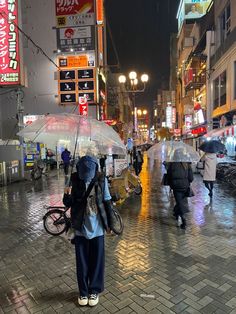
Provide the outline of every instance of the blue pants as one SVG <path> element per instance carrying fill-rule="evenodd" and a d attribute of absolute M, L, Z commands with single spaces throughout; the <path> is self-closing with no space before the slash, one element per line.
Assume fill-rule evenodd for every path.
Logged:
<path fill-rule="evenodd" d="M 104 236 L 100 236 L 89 240 L 84 237 L 80 236 L 76 236 L 75 239 L 76 264 L 77 272 L 77 279 L 79 288 L 80 296 L 87 296 L 90 294 L 97 294 L 101 293 L 104 289 L 104 269 L 105 263 L 104 240 Z"/>

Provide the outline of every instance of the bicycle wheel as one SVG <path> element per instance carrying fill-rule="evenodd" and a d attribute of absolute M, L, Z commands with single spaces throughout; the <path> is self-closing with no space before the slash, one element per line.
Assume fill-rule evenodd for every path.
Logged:
<path fill-rule="evenodd" d="M 118 209 L 113 209 L 114 211 L 114 219 L 112 229 L 113 232 L 118 235 L 122 234 L 124 227 L 123 221 L 121 215 L 120 217 L 120 213 L 116 210 Z"/>
<path fill-rule="evenodd" d="M 57 236 L 62 234 L 66 230 L 67 226 L 67 221 L 63 210 L 57 209 L 52 209 L 45 214 L 43 218 L 43 225 L 47 233 L 51 234 L 49 235 Z"/>

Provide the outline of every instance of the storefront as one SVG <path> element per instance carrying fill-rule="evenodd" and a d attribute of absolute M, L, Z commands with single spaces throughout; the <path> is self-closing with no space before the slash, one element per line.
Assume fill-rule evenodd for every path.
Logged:
<path fill-rule="evenodd" d="M 204 138 L 209 140 L 211 139 L 220 140 L 223 144 L 224 142 L 227 152 L 227 156 L 230 157 L 235 157 L 236 155 L 236 125 L 230 125 L 232 126 L 223 127 L 225 128 L 214 129 L 204 135 Z"/>
<path fill-rule="evenodd" d="M 0 145 L 0 186 L 6 185 L 11 183 L 16 182 L 22 179 L 21 168 L 21 154 L 20 147 L 17 145 Z"/>

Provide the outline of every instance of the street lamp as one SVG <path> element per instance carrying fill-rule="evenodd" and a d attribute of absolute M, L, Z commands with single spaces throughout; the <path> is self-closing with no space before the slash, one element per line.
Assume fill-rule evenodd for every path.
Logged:
<path fill-rule="evenodd" d="M 137 117 L 138 111 L 136 107 L 135 106 L 135 97 L 136 93 L 139 93 L 144 92 L 146 85 L 147 81 L 148 83 L 149 78 L 147 74 L 142 74 L 140 78 L 141 82 L 142 82 L 142 86 L 139 85 L 139 82 L 137 74 L 135 71 L 131 71 L 128 75 L 129 81 L 128 83 L 125 75 L 120 75 L 118 79 L 120 83 L 124 85 L 125 83 L 125 89 L 127 93 L 131 93 L 132 95 L 132 99 L 133 119 L 133 136 L 132 136 L 134 141 L 133 152 L 133 164 L 135 159 L 137 161 L 137 160 L 136 143 L 135 143 L 137 131 Z M 137 162 L 136 161 L 135 171 L 137 175 Z M 139 88 L 142 87 L 141 89 Z"/>
<path fill-rule="evenodd" d="M 137 130 L 136 119 L 136 114 L 137 114 L 135 106 L 135 94 L 137 93 L 144 92 L 146 85 L 149 79 L 149 76 L 146 74 L 142 74 L 140 78 L 140 79 L 142 83 L 142 87 L 143 88 L 139 89 L 139 82 L 137 74 L 135 71 L 132 71 L 128 74 L 129 82 L 127 85 L 126 83 L 127 81 L 127 79 L 125 75 L 120 75 L 118 79 L 120 84 L 126 84 L 126 89 L 126 92 L 132 94 L 132 98 L 133 116 L 133 139 L 135 140 Z"/>

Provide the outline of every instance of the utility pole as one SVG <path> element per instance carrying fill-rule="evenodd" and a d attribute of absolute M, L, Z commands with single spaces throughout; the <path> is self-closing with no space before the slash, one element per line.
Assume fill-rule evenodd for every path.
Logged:
<path fill-rule="evenodd" d="M 21 88 L 18 88 L 16 92 L 17 102 L 17 111 L 18 125 L 19 131 L 23 129 L 24 128 L 23 117 L 24 109 L 23 102 L 24 94 Z M 23 180 L 24 176 L 24 149 L 23 142 L 24 144 L 23 137 L 19 136 L 20 148 L 20 161 L 21 177 Z"/>

